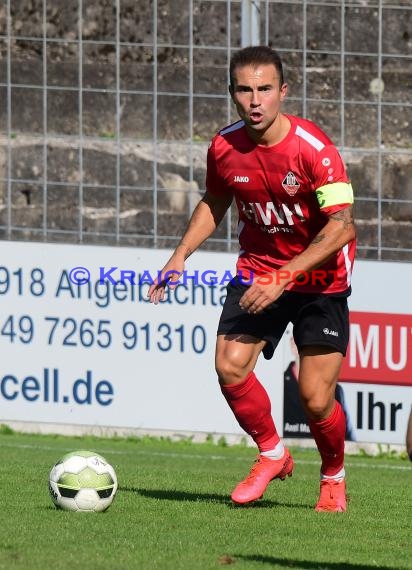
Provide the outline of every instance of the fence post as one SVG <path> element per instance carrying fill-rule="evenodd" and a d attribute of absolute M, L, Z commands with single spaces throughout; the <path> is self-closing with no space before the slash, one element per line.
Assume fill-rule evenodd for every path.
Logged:
<path fill-rule="evenodd" d="M 260 45 L 260 0 L 242 0 L 241 11 L 241 18 L 242 22 L 241 27 L 241 39 L 242 47 L 250 45 Z"/>

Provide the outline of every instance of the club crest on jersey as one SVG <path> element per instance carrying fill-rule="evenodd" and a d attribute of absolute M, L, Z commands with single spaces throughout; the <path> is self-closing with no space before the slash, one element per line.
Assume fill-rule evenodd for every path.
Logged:
<path fill-rule="evenodd" d="M 300 185 L 296 178 L 294 173 L 290 171 L 289 171 L 285 177 L 282 182 L 282 185 L 285 190 L 290 196 L 294 196 L 300 187 Z"/>

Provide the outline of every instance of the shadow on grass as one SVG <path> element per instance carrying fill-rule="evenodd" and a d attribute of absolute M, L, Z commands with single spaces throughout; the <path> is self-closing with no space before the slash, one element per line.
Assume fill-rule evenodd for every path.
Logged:
<path fill-rule="evenodd" d="M 176 490 L 158 489 L 146 489 L 131 487 L 119 487 L 119 491 L 135 493 L 145 497 L 159 500 L 180 501 L 203 502 L 224 504 L 233 509 L 258 508 L 264 508 L 285 507 L 305 509 L 312 509 L 313 505 L 301 504 L 295 504 L 288 502 L 283 502 L 263 499 L 246 505 L 237 505 L 233 503 L 228 495 L 205 493 L 194 493 Z"/>
<path fill-rule="evenodd" d="M 280 558 L 271 556 L 255 555 L 241 555 L 233 554 L 230 558 L 234 561 L 239 560 L 258 563 L 272 566 L 275 565 L 282 567 L 312 570 L 372 570 L 377 568 L 375 565 L 339 562 L 324 562 L 292 559 L 288 558 Z M 379 566 L 379 570 L 393 570 L 393 567 Z M 400 567 L 399 570 L 403 570 Z"/>

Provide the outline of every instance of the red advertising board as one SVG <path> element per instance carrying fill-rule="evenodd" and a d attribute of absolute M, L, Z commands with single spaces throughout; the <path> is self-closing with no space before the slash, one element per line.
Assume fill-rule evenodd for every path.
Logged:
<path fill-rule="evenodd" d="M 350 339 L 347 354 L 343 364 L 339 381 L 406 386 L 412 386 L 412 314 L 396 314 L 352 311 L 350 317 Z"/>

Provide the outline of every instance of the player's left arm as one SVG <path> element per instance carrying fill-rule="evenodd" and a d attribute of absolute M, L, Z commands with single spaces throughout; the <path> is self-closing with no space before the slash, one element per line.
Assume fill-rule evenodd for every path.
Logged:
<path fill-rule="evenodd" d="M 335 176 L 333 180 L 324 180 L 319 176 L 320 183 L 317 185 L 316 194 L 320 210 L 327 215 L 327 222 L 306 248 L 299 254 L 282 267 L 276 278 L 272 279 L 263 278 L 254 282 L 240 300 L 240 307 L 252 313 L 258 313 L 262 311 L 271 303 L 281 295 L 289 283 L 298 278 L 299 274 L 303 276 L 322 265 L 332 256 L 355 238 L 356 234 L 353 212 L 353 191 L 344 169 L 343 163 L 339 162 L 339 156 L 334 168 L 342 171 L 335 171 Z M 324 158 L 319 164 L 325 166 Z M 326 167 L 331 168 L 330 163 L 326 163 Z"/>
<path fill-rule="evenodd" d="M 301 270 L 303 274 L 317 268 L 325 262 L 334 254 L 356 237 L 356 232 L 353 214 L 353 209 L 352 204 L 342 204 L 340 208 L 328 214 L 328 220 L 326 224 L 318 234 L 314 238 L 306 249 L 283 267 L 288 269 L 293 272 Z"/>
<path fill-rule="evenodd" d="M 352 186 L 346 171 L 345 165 L 336 147 L 332 144 L 327 144 L 318 152 L 313 154 L 310 166 L 313 187 L 320 213 L 326 215 L 326 223 L 305 249 L 281 269 L 288 270 L 292 276 L 300 271 L 304 274 L 324 264 L 327 260 L 355 238 L 356 234 L 353 213 L 353 207 L 354 199 Z"/>
<path fill-rule="evenodd" d="M 328 220 L 326 224 L 305 250 L 283 266 L 276 277 L 271 279 L 266 276 L 256 280 L 243 295 L 239 304 L 246 311 L 256 314 L 262 312 L 266 307 L 280 296 L 291 281 L 299 278 L 299 273 L 303 276 L 322 265 L 334 254 L 356 237 L 352 208 L 352 204 L 348 204 L 328 215 Z"/>
<path fill-rule="evenodd" d="M 352 186 L 346 174 L 344 166 L 336 149 L 333 149 L 336 154 L 336 160 L 334 169 L 336 176 L 331 180 L 320 183 L 315 192 L 320 211 L 327 215 L 327 222 L 320 231 L 312 240 L 308 247 L 282 268 L 292 272 L 297 271 L 308 272 L 320 266 L 343 247 L 356 238 L 356 232 L 353 214 L 353 204 L 354 200 Z M 322 180 L 321 171 L 318 177 Z M 327 153 L 331 155 L 331 150 Z M 324 158 L 320 163 L 324 163 Z"/>

